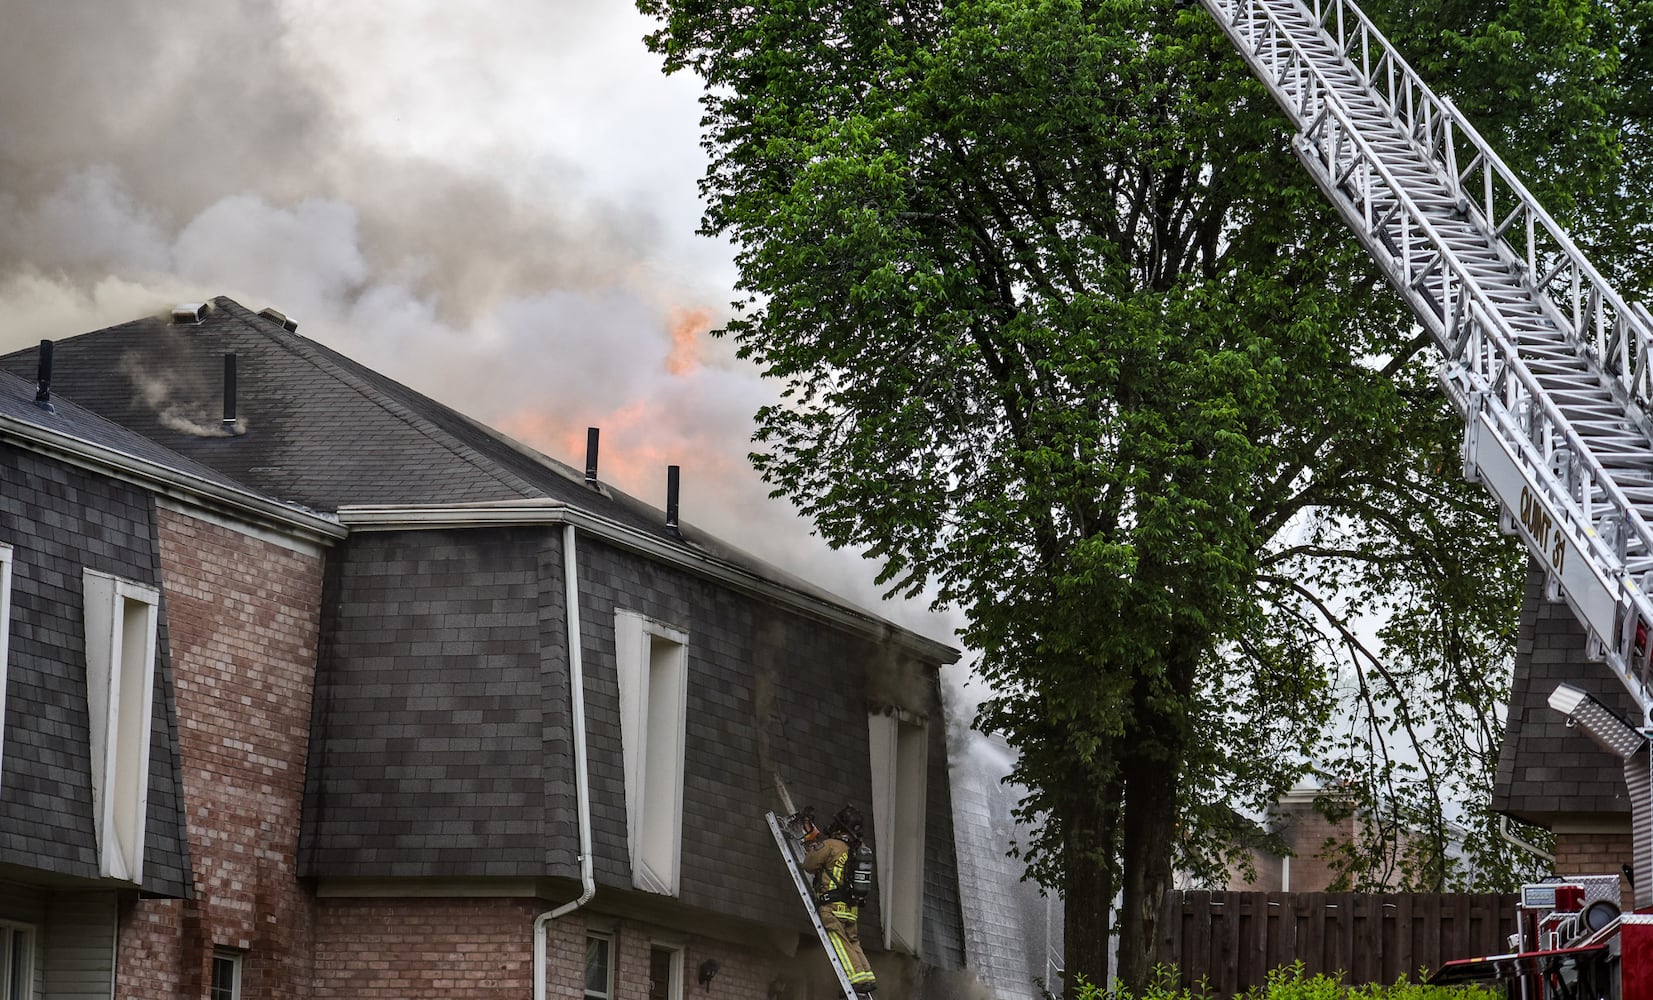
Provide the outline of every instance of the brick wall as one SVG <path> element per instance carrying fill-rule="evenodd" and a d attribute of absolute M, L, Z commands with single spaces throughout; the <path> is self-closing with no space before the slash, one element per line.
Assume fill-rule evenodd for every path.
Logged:
<path fill-rule="evenodd" d="M 1295 892 L 1311 892 L 1324 891 L 1338 875 L 1327 858 L 1326 842 L 1330 840 L 1347 841 L 1355 834 L 1354 821 L 1352 817 L 1334 823 L 1313 808 L 1312 804 L 1302 804 L 1289 810 L 1289 826 L 1285 832 L 1286 840 L 1293 853 L 1289 863 L 1289 889 Z"/>
<path fill-rule="evenodd" d="M 1325 892 L 1340 874 L 1332 865 L 1336 849 L 1327 849 L 1327 841 L 1350 842 L 1363 832 L 1356 817 L 1350 816 L 1334 822 L 1315 809 L 1310 798 L 1292 795 L 1270 809 L 1275 828 L 1291 852 L 1288 860 L 1260 850 L 1252 851 L 1256 877 L 1248 882 L 1238 864 L 1229 869 L 1227 885 L 1231 890 L 1313 892 Z M 1391 883 L 1397 888 L 1400 880 L 1398 871 L 1391 874 Z"/>
<path fill-rule="evenodd" d="M 805 979 L 830 977 L 829 967 L 819 951 L 802 950 L 796 959 L 785 959 L 771 949 L 758 950 L 718 940 L 669 931 L 647 924 L 577 911 L 549 924 L 547 940 L 547 997 L 553 1000 L 582 1000 L 586 936 L 593 931 L 610 935 L 614 943 L 614 1000 L 649 1000 L 651 950 L 657 946 L 682 951 L 683 998 L 711 996 L 724 1000 L 766 1000 L 770 984 L 782 979 L 789 985 L 788 1000 L 802 1000 L 806 996 Z M 697 983 L 698 969 L 709 960 L 718 963 L 710 988 L 704 991 Z"/>
<path fill-rule="evenodd" d="M 394 998 L 398 1000 L 525 1000 L 531 996 L 532 953 L 530 948 L 532 920 L 543 907 L 529 899 L 325 899 L 317 901 L 314 1000 Z"/>
<path fill-rule="evenodd" d="M 314 1000 L 391 998 L 410 1000 L 525 1000 L 532 996 L 532 924 L 545 905 L 525 899 L 323 899 L 318 901 Z M 782 976 L 792 982 L 791 1000 L 804 998 L 803 978 L 817 966 L 827 968 L 820 955 L 806 953 L 794 962 L 778 958 L 774 952 L 684 934 L 633 921 L 577 911 L 548 925 L 546 995 L 551 1000 L 582 1000 L 587 933 L 597 931 L 613 939 L 614 1000 L 649 1000 L 650 950 L 658 946 L 682 951 L 683 996 L 711 995 L 724 1000 L 765 1000 L 770 984 Z M 719 965 L 709 992 L 697 986 L 697 969 L 710 958 Z"/>
<path fill-rule="evenodd" d="M 1632 837 L 1630 831 L 1619 832 L 1578 833 L 1560 832 L 1556 834 L 1555 849 L 1555 872 L 1563 874 L 1618 874 L 1621 865 L 1629 862 L 1632 857 Z"/>
<path fill-rule="evenodd" d="M 1555 862 L 1552 870 L 1561 875 L 1584 875 L 1619 874 L 1622 865 L 1630 862 L 1633 856 L 1631 832 L 1627 829 L 1621 832 L 1574 832 L 1558 831 L 1555 835 Z M 1621 882 L 1621 907 L 1627 911 L 1634 909 L 1634 892 L 1628 884 Z"/>
<path fill-rule="evenodd" d="M 299 551 L 163 507 L 157 515 L 164 597 L 171 642 L 194 898 L 184 901 L 140 901 L 122 915 L 117 976 L 122 997 L 204 997 L 214 946 L 243 950 L 242 997 L 249 1000 L 306 995 L 312 946 L 311 904 L 295 875 L 317 638 L 322 562 L 319 553 Z"/>

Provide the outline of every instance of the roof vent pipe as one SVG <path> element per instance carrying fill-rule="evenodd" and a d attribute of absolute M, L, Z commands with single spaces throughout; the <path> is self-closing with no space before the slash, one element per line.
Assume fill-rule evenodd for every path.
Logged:
<path fill-rule="evenodd" d="M 679 493 L 680 467 L 676 465 L 668 465 L 667 473 L 666 529 L 675 536 L 681 538 L 679 527 Z"/>
<path fill-rule="evenodd" d="M 51 402 L 51 387 L 53 368 L 53 341 L 49 339 L 40 340 L 37 369 L 37 392 L 34 400 L 35 405 L 49 412 L 55 413 L 55 408 Z"/>
<path fill-rule="evenodd" d="M 598 458 L 599 428 L 595 427 L 589 427 L 587 433 L 587 445 L 584 478 L 587 486 L 596 488 L 598 482 L 597 478 Z"/>
<path fill-rule="evenodd" d="M 187 303 L 176 305 L 171 309 L 171 322 L 176 325 L 194 325 L 202 322 L 208 310 L 207 303 L 202 302 L 198 303 Z"/>
<path fill-rule="evenodd" d="M 228 352 L 223 355 L 223 405 L 222 428 L 224 432 L 234 434 L 237 422 L 237 355 L 233 352 Z"/>

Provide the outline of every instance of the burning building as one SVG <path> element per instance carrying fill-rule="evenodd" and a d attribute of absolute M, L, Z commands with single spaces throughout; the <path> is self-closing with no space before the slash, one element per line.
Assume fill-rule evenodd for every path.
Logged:
<path fill-rule="evenodd" d="M 0 700 L 0 997 L 682 997 L 698 984 L 740 999 L 824 996 L 828 973 L 762 818 L 783 780 L 799 803 L 861 805 L 881 865 L 861 930 L 886 997 L 921 996 L 965 960 L 938 676 L 958 651 L 881 620 L 680 520 L 674 474 L 663 511 L 605 485 L 593 433 L 583 471 L 560 464 L 303 336 L 285 316 L 219 299 L 6 356 L 0 376 L 0 598 L 7 663 Z"/>

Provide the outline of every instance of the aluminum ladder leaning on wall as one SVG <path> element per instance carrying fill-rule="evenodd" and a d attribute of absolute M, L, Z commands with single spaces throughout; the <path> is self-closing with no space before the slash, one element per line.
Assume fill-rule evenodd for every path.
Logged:
<path fill-rule="evenodd" d="M 849 972 L 840 959 L 819 916 L 816 903 L 807 878 L 801 867 L 802 859 L 801 848 L 796 839 L 784 829 L 782 820 L 771 811 L 764 815 L 791 876 L 793 884 L 807 913 L 846 1000 L 861 1000 L 849 980 Z"/>
<path fill-rule="evenodd" d="M 1486 486 L 1501 503 L 1504 529 L 1519 533 L 1547 574 L 1547 595 L 1567 602 L 1588 632 L 1590 655 L 1604 660 L 1643 712 L 1635 748 L 1596 738 L 1624 760 L 1631 787 L 1649 788 L 1646 731 L 1653 725 L 1649 665 L 1653 644 L 1653 531 L 1653 405 L 1653 319 L 1618 295 L 1455 107 L 1429 90 L 1352 1 L 1336 0 L 1201 0 L 1295 126 L 1294 151 L 1434 341 L 1441 355 L 1440 381 L 1465 422 L 1464 474 Z M 1645 792 L 1634 805 L 1636 871 L 1653 871 L 1653 803 Z M 1653 904 L 1653 879 L 1641 879 L 1637 905 Z"/>

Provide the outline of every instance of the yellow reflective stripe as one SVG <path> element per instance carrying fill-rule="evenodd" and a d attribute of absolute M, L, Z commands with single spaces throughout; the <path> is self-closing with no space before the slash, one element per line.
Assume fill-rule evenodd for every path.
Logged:
<path fill-rule="evenodd" d="M 856 981 L 855 976 L 864 974 L 854 972 L 855 967 L 852 959 L 840 935 L 829 931 L 828 935 L 842 967 L 849 974 L 852 982 Z"/>

